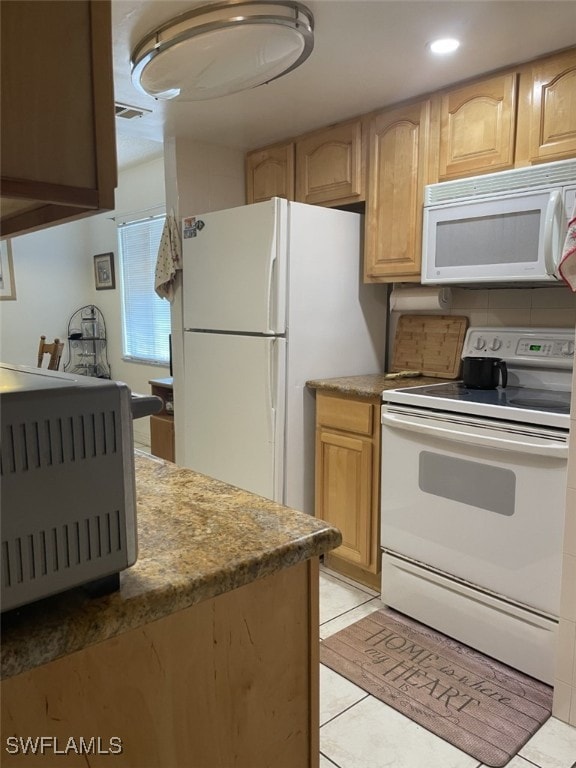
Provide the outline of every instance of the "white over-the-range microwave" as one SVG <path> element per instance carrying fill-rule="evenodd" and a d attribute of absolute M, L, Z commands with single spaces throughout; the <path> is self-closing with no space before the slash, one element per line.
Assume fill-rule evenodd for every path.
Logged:
<path fill-rule="evenodd" d="M 472 284 L 495 283 L 552 284 L 559 281 L 558 268 L 568 222 L 576 203 L 576 159 L 562 161 L 429 185 L 425 189 L 423 227 L 422 284 Z"/>

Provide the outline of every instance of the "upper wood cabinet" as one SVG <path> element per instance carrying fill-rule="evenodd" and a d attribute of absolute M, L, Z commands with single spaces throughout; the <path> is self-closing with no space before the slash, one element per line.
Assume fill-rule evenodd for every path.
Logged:
<path fill-rule="evenodd" d="M 117 182 L 112 65 L 111 8 L 109 0 L 42 1 L 1 3 L 1 103 L 2 123 L 0 160 L 1 180 L 1 236 L 13 235 L 114 208 L 114 190 Z"/>
<path fill-rule="evenodd" d="M 437 158 L 431 138 L 434 127 L 431 118 L 431 101 L 426 100 L 410 105 L 384 111 L 372 117 L 369 128 L 368 149 L 369 176 L 367 194 L 365 226 L 364 276 L 365 282 L 383 282 L 419 279 L 421 266 L 422 205 L 424 185 L 432 180 L 429 169 L 431 158 Z"/>
<path fill-rule="evenodd" d="M 331 205 L 346 204 L 365 200 L 365 154 L 363 136 L 363 124 L 360 119 L 338 124 L 302 137 L 296 141 L 296 200 L 305 203 Z"/>
<path fill-rule="evenodd" d="M 246 193 L 247 203 L 259 202 L 275 196 L 312 204 L 321 204 L 327 206 L 348 204 L 365 200 L 365 146 L 362 120 L 355 120 L 333 126 L 302 136 L 294 141 L 254 150 L 246 154 Z"/>
<path fill-rule="evenodd" d="M 247 203 L 253 203 L 265 201 L 273 197 L 281 197 L 290 200 L 294 200 L 294 145 L 292 141 L 252 151 L 246 154 L 246 193 Z"/>
<path fill-rule="evenodd" d="M 444 180 L 463 176 L 508 169 L 514 166 L 518 74 L 513 72 L 489 78 L 441 94 L 440 120 L 441 124 L 438 179 Z"/>
<path fill-rule="evenodd" d="M 572 158 L 576 157 L 576 48 L 550 57 L 537 60 L 523 67 L 521 77 L 521 96 L 518 119 L 519 125 L 519 144 L 517 154 L 517 164 L 531 164 Z"/>

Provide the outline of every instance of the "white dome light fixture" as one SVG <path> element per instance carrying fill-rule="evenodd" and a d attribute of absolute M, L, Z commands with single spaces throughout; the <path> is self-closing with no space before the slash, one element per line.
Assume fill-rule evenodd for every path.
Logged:
<path fill-rule="evenodd" d="M 452 53 L 458 49 L 461 43 L 457 39 L 451 38 L 443 38 L 441 39 L 437 39 L 430 43 L 430 50 L 437 55 L 444 55 Z"/>
<path fill-rule="evenodd" d="M 157 99 L 176 99 L 191 101 L 211 99 L 231 94 L 267 83 L 292 71 L 306 60 L 312 51 L 314 43 L 314 21 L 312 13 L 301 3 L 290 0 L 229 0 L 198 7 L 156 28 L 140 41 L 131 55 L 132 82 L 140 91 Z"/>

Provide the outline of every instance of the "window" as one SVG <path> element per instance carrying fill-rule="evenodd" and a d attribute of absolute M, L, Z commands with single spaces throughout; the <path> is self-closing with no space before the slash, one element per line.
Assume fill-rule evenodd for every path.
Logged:
<path fill-rule="evenodd" d="M 122 278 L 123 353 L 124 359 L 152 364 L 169 365 L 170 306 L 169 302 L 159 297 L 154 290 L 155 269 L 158 250 L 165 219 L 165 214 L 123 224 L 119 228 L 120 254 Z"/>

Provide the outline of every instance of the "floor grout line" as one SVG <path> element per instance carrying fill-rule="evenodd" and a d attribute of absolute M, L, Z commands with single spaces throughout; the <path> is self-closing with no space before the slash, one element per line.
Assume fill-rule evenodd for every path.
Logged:
<path fill-rule="evenodd" d="M 320 753 L 325 759 L 329 761 L 330 765 L 335 767 L 336 768 L 341 768 L 341 766 L 333 761 L 330 757 L 328 757 L 325 753 L 320 750 Z"/>
<path fill-rule="evenodd" d="M 330 723 L 338 717 L 350 710 L 362 701 L 363 701 L 367 698 L 371 697 L 371 694 L 367 693 L 352 704 L 346 707 L 329 719 L 324 722 L 320 727 L 320 730 L 326 725 Z"/>

